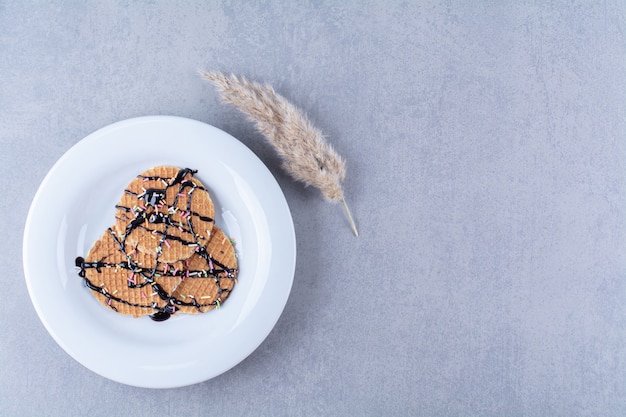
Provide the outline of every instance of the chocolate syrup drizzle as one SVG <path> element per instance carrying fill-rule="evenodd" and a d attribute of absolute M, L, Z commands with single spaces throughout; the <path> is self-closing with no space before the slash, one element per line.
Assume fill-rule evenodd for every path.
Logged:
<path fill-rule="evenodd" d="M 106 262 L 105 257 L 95 262 L 87 262 L 81 257 L 76 257 L 75 264 L 79 270 L 78 275 L 82 278 L 89 289 L 106 297 L 108 305 L 116 312 L 116 307 L 112 305 L 111 301 L 137 308 L 151 309 L 155 311 L 150 317 L 155 321 L 164 321 L 177 311 L 176 306 L 194 306 L 200 313 L 204 307 L 219 307 L 223 294 L 228 295 L 230 289 L 222 288 L 219 281 L 224 278 L 235 279 L 238 270 L 234 268 L 229 268 L 209 255 L 205 246 L 199 244 L 199 237 L 193 229 L 192 217 L 207 222 L 214 222 L 212 218 L 201 215 L 191 210 L 194 190 L 207 190 L 190 180 L 183 179 L 188 174 L 194 175 L 197 171 L 185 168 L 180 170 L 174 178 L 166 178 L 155 176 L 137 176 L 142 179 L 163 181 L 165 189 L 150 188 L 139 194 L 126 189 L 125 193 L 133 195 L 144 202 L 148 206 L 156 207 L 157 204 L 163 204 L 168 188 L 178 185 L 178 189 L 171 207 L 176 207 L 179 194 L 189 187 L 186 211 L 190 214 L 186 218 L 186 227 L 182 227 L 181 223 L 173 221 L 170 215 L 155 211 L 146 216 L 146 211 L 118 205 L 115 207 L 134 216 L 125 230 L 125 234 L 120 237 L 110 228 L 106 229 L 118 246 L 126 261 L 116 263 Z M 116 268 L 128 270 L 134 274 L 135 280 L 128 280 L 127 287 L 134 288 L 150 287 L 166 304 L 161 308 L 154 302 L 147 304 L 132 303 L 110 293 L 102 286 L 96 285 L 86 277 L 86 269 L 95 269 L 100 273 L 102 268 Z M 217 285 L 217 299 L 210 303 L 200 303 L 194 298 L 187 302 L 169 294 L 154 279 L 164 276 L 179 276 L 183 279 L 214 279 Z M 193 270 L 186 268 L 174 271 L 166 271 L 162 262 L 158 261 L 165 239 L 178 241 L 183 244 L 196 247 L 196 253 L 205 259 L 209 269 Z M 136 229 L 142 229 L 157 234 L 160 238 L 156 253 L 156 261 L 152 269 L 144 269 L 134 261 L 130 253 L 126 251 L 126 237 Z M 191 235 L 192 241 L 168 233 L 169 227 L 182 228 L 185 233 Z M 143 225 L 147 222 L 153 224 L 166 224 L 163 232 L 149 230 Z"/>

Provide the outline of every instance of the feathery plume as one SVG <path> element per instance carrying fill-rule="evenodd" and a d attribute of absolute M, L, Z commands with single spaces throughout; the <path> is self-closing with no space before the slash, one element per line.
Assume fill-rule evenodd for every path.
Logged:
<path fill-rule="evenodd" d="M 282 159 L 283 167 L 291 176 L 307 185 L 317 187 L 328 201 L 341 202 L 347 215 L 354 234 L 358 237 L 358 231 L 344 197 L 342 183 L 345 177 L 345 162 L 324 138 L 320 130 L 314 127 L 302 111 L 273 90 L 270 85 L 262 85 L 234 75 L 227 76 L 219 72 L 200 72 L 201 76 L 215 85 L 220 92 L 223 101 L 234 106 L 244 113 L 255 123 L 257 128 L 274 147 Z"/>

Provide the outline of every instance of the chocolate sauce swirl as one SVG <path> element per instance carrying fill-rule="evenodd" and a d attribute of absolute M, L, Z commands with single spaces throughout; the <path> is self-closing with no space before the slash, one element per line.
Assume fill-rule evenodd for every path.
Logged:
<path fill-rule="evenodd" d="M 114 241 L 125 260 L 120 262 L 107 262 L 105 257 L 99 260 L 87 262 L 83 257 L 77 257 L 75 261 L 79 277 L 83 278 L 86 287 L 92 291 L 106 297 L 108 306 L 117 312 L 117 307 L 112 305 L 112 301 L 133 307 L 155 311 L 149 316 L 155 321 L 164 321 L 173 315 L 179 307 L 193 307 L 200 313 L 204 307 L 220 307 L 220 301 L 228 296 L 231 290 L 220 285 L 222 279 L 235 280 L 238 272 L 236 268 L 230 268 L 209 255 L 205 246 L 201 245 L 193 228 L 192 218 L 198 218 L 206 222 L 213 222 L 212 218 L 202 215 L 191 210 L 194 191 L 206 189 L 185 177 L 189 174 L 193 175 L 198 171 L 185 168 L 179 170 L 175 177 L 169 178 L 154 176 L 137 176 L 145 180 L 161 181 L 165 188 L 149 188 L 139 195 L 127 189 L 124 191 L 140 199 L 147 206 L 153 207 L 164 202 L 169 187 L 178 187 L 174 199 L 170 207 L 176 207 L 178 197 L 183 191 L 187 191 L 186 222 L 175 222 L 172 218 L 172 211 L 147 213 L 143 210 L 117 205 L 116 208 L 130 214 L 134 217 L 129 221 L 124 234 L 119 236 L 109 227 L 107 231 Z M 144 304 L 131 302 L 107 291 L 104 285 L 96 285 L 87 276 L 87 270 L 94 269 L 100 274 L 105 267 L 129 271 L 136 278 L 127 282 L 129 288 L 149 287 L 166 304 L 159 306 L 153 302 Z M 194 297 L 190 301 L 172 296 L 176 290 L 169 293 L 156 281 L 160 277 L 178 277 L 185 279 L 210 279 L 216 281 L 217 295 L 213 302 L 200 302 Z M 159 261 L 159 256 L 163 246 L 167 240 L 179 242 L 184 245 L 195 246 L 195 252 L 205 260 L 208 269 L 193 269 L 186 267 L 176 270 L 169 268 L 167 263 Z M 126 239 L 135 229 L 143 229 L 157 235 L 160 242 L 155 255 L 155 262 L 153 268 L 142 268 L 134 259 L 132 255 L 136 248 L 127 251 Z M 191 238 L 187 239 L 168 233 L 169 228 L 181 229 Z M 149 224 L 164 224 L 163 232 L 150 230 L 145 226 Z"/>

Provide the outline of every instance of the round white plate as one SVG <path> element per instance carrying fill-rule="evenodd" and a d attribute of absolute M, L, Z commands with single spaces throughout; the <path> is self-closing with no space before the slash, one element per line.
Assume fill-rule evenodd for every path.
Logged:
<path fill-rule="evenodd" d="M 61 157 L 44 179 L 33 200 L 26 223 L 23 246 L 23 259 L 27 286 L 34 306 L 43 324 L 57 343 L 78 362 L 104 377 L 129 385 L 152 388 L 178 387 L 205 381 L 232 368 L 256 349 L 273 328 L 284 308 L 292 286 L 296 256 L 295 234 L 291 215 L 283 193 L 271 173 L 247 147 L 225 132 L 202 122 L 171 116 L 149 116 L 118 122 L 95 132 L 82 140 Z M 169 165 L 198 169 L 197 177 L 206 185 L 214 200 L 216 224 L 234 239 L 240 270 L 237 284 L 222 308 L 198 315 L 175 315 L 165 322 L 155 322 L 148 317 L 134 318 L 116 313 L 99 303 L 85 286 L 75 267 L 75 257 L 87 255 L 91 246 L 114 221 L 114 207 L 125 187 L 138 174 L 155 165 Z"/>

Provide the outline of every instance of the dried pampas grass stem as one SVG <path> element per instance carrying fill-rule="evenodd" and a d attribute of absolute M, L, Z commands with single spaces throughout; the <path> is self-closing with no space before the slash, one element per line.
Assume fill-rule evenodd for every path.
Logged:
<path fill-rule="evenodd" d="M 345 162 L 324 138 L 320 130 L 314 127 L 302 111 L 273 90 L 269 85 L 262 85 L 234 75 L 227 76 L 219 72 L 201 72 L 201 76 L 215 85 L 221 93 L 223 101 L 234 106 L 244 113 L 255 123 L 257 128 L 274 147 L 283 160 L 283 167 L 291 176 L 307 185 L 316 186 L 328 201 L 341 202 L 347 215 L 354 234 L 358 237 L 358 231 L 345 199 L 342 186 L 345 175 Z"/>

